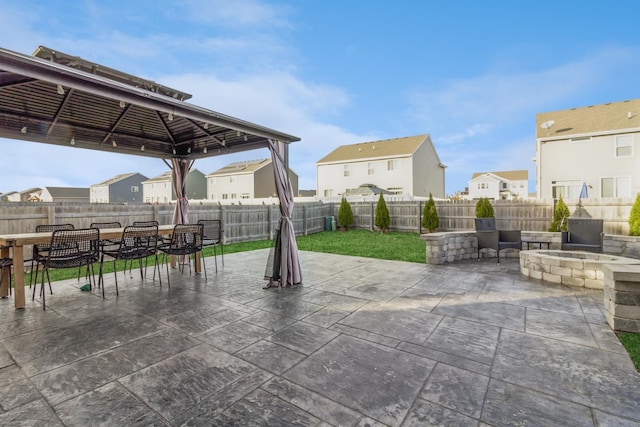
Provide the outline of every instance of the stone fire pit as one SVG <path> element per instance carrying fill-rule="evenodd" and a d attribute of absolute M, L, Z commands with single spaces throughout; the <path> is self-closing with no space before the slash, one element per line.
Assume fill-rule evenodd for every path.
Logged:
<path fill-rule="evenodd" d="M 603 276 L 602 264 L 636 265 L 640 265 L 640 260 L 618 256 L 579 251 L 543 250 L 528 250 L 520 252 L 520 265 L 521 273 L 529 277 L 560 284 L 598 289 L 603 289 Z"/>

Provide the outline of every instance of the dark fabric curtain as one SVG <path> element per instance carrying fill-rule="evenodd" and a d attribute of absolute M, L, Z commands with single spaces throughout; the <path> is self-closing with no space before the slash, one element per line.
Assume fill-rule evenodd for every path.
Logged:
<path fill-rule="evenodd" d="M 294 208 L 294 193 L 288 175 L 288 165 L 286 161 L 286 144 L 280 141 L 269 140 L 269 148 L 271 152 L 275 183 L 280 205 L 281 217 L 279 221 L 276 236 L 274 257 L 267 262 L 273 262 L 271 283 L 280 281 L 280 286 L 289 286 L 298 284 L 302 282 L 302 276 L 294 228 L 291 216 Z"/>
<path fill-rule="evenodd" d="M 173 221 L 174 224 L 184 224 L 188 223 L 188 201 L 185 190 L 187 177 L 193 162 L 187 159 L 173 158 L 172 161 L 172 182 L 174 190 L 176 194 L 176 204 L 174 212 Z"/>

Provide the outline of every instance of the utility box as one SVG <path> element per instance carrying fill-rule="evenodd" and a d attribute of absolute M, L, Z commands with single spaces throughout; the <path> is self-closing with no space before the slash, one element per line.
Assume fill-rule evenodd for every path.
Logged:
<path fill-rule="evenodd" d="M 335 220 L 333 216 L 329 216 L 325 217 L 325 231 L 335 231 Z"/>

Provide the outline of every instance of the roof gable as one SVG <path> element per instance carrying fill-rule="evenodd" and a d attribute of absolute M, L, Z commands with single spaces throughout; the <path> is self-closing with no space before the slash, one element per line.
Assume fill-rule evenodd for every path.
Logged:
<path fill-rule="evenodd" d="M 340 146 L 318 161 L 317 165 L 328 163 L 392 157 L 407 156 L 412 155 L 423 142 L 428 138 L 428 134 L 376 141 Z"/>

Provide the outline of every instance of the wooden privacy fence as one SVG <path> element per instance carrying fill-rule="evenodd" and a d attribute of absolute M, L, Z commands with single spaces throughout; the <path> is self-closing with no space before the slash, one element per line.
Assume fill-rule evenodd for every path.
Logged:
<path fill-rule="evenodd" d="M 118 221 L 125 226 L 139 220 L 156 220 L 163 224 L 171 224 L 175 205 L 167 204 L 158 205 L 144 204 L 93 204 L 6 202 L 0 204 L 0 234 L 32 232 L 38 224 L 71 223 L 77 228 L 87 227 L 93 222 L 105 222 Z M 221 219 L 227 243 L 273 238 L 280 218 L 279 205 L 271 204 L 239 205 L 226 205 L 192 202 L 189 208 L 189 222 L 196 222 L 200 219 Z M 499 229 L 519 229 L 525 231 L 547 231 L 552 222 L 554 200 L 526 200 L 522 201 L 492 201 Z M 628 219 L 634 199 L 587 199 L 582 201 L 583 207 L 595 218 L 604 219 L 606 234 L 628 235 Z M 325 229 L 326 218 L 332 216 L 338 219 L 339 203 L 325 203 L 320 202 L 299 202 L 295 204 L 292 218 L 297 235 L 317 233 Z M 437 201 L 436 206 L 440 220 L 440 231 L 459 230 L 474 230 L 475 201 Z M 391 221 L 390 230 L 422 233 L 421 218 L 425 201 L 391 201 L 387 202 Z M 376 202 L 351 202 L 354 215 L 354 227 L 374 230 Z M 572 213 L 575 209 L 577 201 L 567 200 L 567 205 Z"/>

